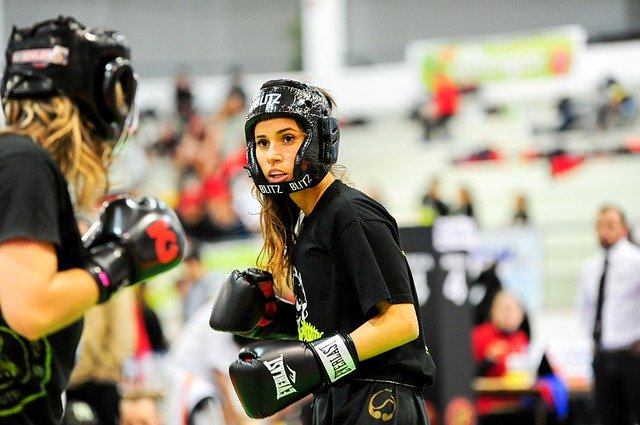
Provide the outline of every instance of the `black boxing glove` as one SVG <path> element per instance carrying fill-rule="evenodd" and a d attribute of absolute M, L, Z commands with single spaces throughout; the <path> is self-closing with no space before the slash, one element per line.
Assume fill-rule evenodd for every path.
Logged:
<path fill-rule="evenodd" d="M 182 261 L 186 246 L 186 238 L 184 230 L 174 211 L 161 201 L 149 196 L 135 198 L 125 195 L 103 203 L 98 222 L 92 226 L 82 239 L 89 252 L 85 260 L 86 268 L 95 278 L 99 289 L 99 303 L 107 301 L 119 288 L 146 280 L 174 267 Z"/>
<path fill-rule="evenodd" d="M 276 312 L 276 302 L 273 281 L 271 273 L 258 269 L 250 268 L 243 271 L 233 270 L 226 276 L 213 307 L 210 319 L 210 326 L 216 330 L 235 333 L 252 331 L 256 326 L 266 326 L 274 320 Z"/>
<path fill-rule="evenodd" d="M 251 343 L 241 350 L 236 361 L 229 368 L 231 381 L 245 411 L 250 418 L 264 418 L 272 415 L 297 401 L 327 385 L 331 385 L 356 371 L 359 365 L 357 353 L 353 342 L 348 334 L 337 333 L 310 343 L 290 340 L 267 340 Z"/>
<path fill-rule="evenodd" d="M 248 268 L 243 271 L 233 270 L 226 276 L 212 310 L 209 323 L 212 329 L 227 332 L 231 332 L 245 337 L 258 339 L 271 337 L 291 338 L 297 336 L 295 309 L 294 305 L 280 298 L 275 294 L 273 280 L 271 273 L 255 268 Z"/>

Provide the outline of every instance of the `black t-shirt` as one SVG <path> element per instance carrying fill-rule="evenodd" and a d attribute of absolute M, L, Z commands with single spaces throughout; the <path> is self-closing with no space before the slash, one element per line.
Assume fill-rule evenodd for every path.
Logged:
<path fill-rule="evenodd" d="M 81 266 L 83 249 L 65 179 L 49 154 L 41 147 L 27 137 L 12 135 L 1 135 L 0 143 L 0 243 L 16 238 L 23 238 L 53 243 L 57 254 L 59 271 Z M 20 336 L 9 327 L 0 312 L 0 424 L 57 424 L 61 420 L 63 409 L 61 397 L 75 362 L 75 355 L 82 329 L 82 321 L 78 321 L 64 329 L 35 341 L 30 341 Z"/>
<path fill-rule="evenodd" d="M 419 316 L 414 285 L 407 261 L 400 245 L 398 228 L 394 219 L 379 203 L 337 180 L 324 193 L 311 214 L 303 220 L 293 249 L 294 279 L 299 339 L 311 341 L 338 331 L 349 333 L 377 314 L 376 304 L 384 300 L 394 303 L 413 303 Z M 385 379 L 421 387 L 432 383 L 435 373 L 435 366 L 424 342 L 424 335 L 420 324 L 420 335 L 416 340 L 362 362 L 355 378 Z"/>

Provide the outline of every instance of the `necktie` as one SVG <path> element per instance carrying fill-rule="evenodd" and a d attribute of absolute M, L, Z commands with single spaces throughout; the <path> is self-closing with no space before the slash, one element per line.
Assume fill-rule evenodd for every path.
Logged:
<path fill-rule="evenodd" d="M 598 291 L 597 305 L 593 333 L 593 338 L 597 346 L 600 341 L 602 333 L 602 310 L 604 298 L 605 282 L 606 275 L 608 266 L 608 257 L 606 254 L 605 257 L 602 274 L 600 280 Z"/>

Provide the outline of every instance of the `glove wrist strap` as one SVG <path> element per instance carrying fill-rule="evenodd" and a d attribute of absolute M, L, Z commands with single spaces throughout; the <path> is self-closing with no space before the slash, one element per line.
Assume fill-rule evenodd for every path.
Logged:
<path fill-rule="evenodd" d="M 93 276 L 98 288 L 99 294 L 98 300 L 98 304 L 101 304 L 107 301 L 110 297 L 112 292 L 107 289 L 111 286 L 111 283 L 107 273 L 100 266 L 96 265 L 91 265 L 85 269 Z"/>
<path fill-rule="evenodd" d="M 337 333 L 331 336 L 317 340 L 311 343 L 317 358 L 322 365 L 326 375 L 329 385 L 357 370 L 359 364 L 357 352 L 354 344 L 349 334 Z"/>
<path fill-rule="evenodd" d="M 128 284 L 130 273 L 130 267 L 123 248 L 114 243 L 107 243 L 109 244 L 94 247 L 90 251 L 91 255 L 88 266 L 86 268 L 94 277 L 99 289 L 99 298 L 98 303 L 102 303 L 108 300 L 114 292 L 124 285 Z"/>

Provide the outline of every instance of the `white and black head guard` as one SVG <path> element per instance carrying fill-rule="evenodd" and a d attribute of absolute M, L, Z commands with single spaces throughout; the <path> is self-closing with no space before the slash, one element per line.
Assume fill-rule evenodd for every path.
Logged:
<path fill-rule="evenodd" d="M 245 125 L 248 164 L 246 169 L 261 193 L 265 195 L 287 194 L 315 186 L 323 179 L 337 160 L 339 147 L 339 124 L 337 119 L 332 116 L 332 105 L 324 94 L 315 87 L 295 80 L 278 79 L 267 81 L 252 100 Z M 280 117 L 287 117 L 295 119 L 307 135 L 296 155 L 293 180 L 281 183 L 269 183 L 261 170 L 256 158 L 255 126 L 260 121 Z"/>

